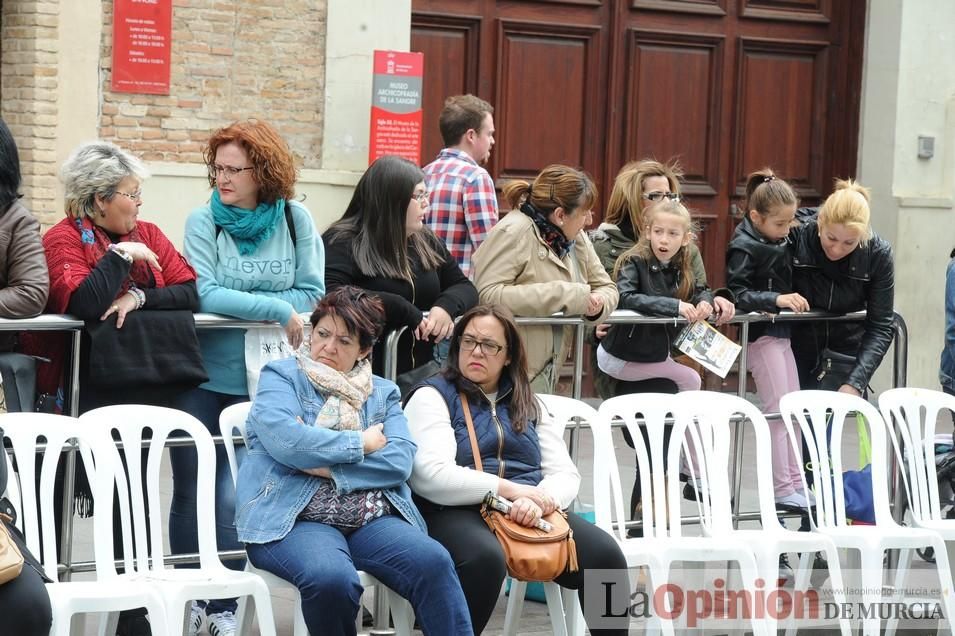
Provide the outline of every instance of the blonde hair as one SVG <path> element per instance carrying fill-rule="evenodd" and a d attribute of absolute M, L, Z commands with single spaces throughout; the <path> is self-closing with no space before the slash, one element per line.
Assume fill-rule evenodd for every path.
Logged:
<path fill-rule="evenodd" d="M 665 163 L 648 158 L 627 163 L 621 169 L 615 179 L 613 188 L 604 215 L 605 222 L 617 225 L 628 215 L 636 233 L 640 233 L 641 229 L 645 224 L 643 217 L 644 210 L 649 201 L 643 199 L 643 189 L 645 180 L 651 177 L 662 176 L 668 180 L 671 192 L 680 193 L 680 179 L 683 175 L 682 168 L 679 162 L 675 160 Z"/>
<path fill-rule="evenodd" d="M 646 221 L 637 243 L 618 258 L 614 267 L 614 279 L 616 279 L 621 268 L 628 260 L 636 258 L 643 260 L 649 260 L 653 255 L 648 228 L 652 225 L 653 220 L 660 214 L 669 214 L 680 218 L 684 223 L 684 232 L 690 236 L 690 241 L 685 245 L 681 246 L 673 256 L 671 263 L 680 270 L 680 281 L 676 297 L 681 300 L 689 301 L 692 297 L 695 286 L 695 278 L 688 248 L 693 239 L 693 234 L 699 231 L 697 224 L 693 221 L 691 213 L 681 202 L 664 199 L 649 207 L 645 215 Z"/>
<path fill-rule="evenodd" d="M 818 223 L 820 227 L 824 227 L 839 224 L 857 230 L 861 235 L 861 244 L 865 244 L 872 236 L 870 221 L 870 190 L 852 179 L 837 180 L 834 192 L 827 198 L 818 211 Z"/>
<path fill-rule="evenodd" d="M 518 208 L 526 199 L 545 217 L 561 206 L 568 215 L 578 208 L 585 213 L 591 210 L 597 199 L 597 191 L 593 180 L 583 171 L 562 164 L 553 164 L 544 168 L 531 184 L 518 180 L 507 183 L 502 190 L 502 194 L 512 209 Z"/>

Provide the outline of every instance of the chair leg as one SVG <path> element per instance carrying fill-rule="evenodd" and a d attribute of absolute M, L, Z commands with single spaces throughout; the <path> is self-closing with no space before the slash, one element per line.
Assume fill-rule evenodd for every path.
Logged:
<path fill-rule="evenodd" d="M 585 630 L 585 622 L 577 591 L 565 588 L 561 588 L 561 594 L 567 627 L 568 636 L 584 636 Z"/>
<path fill-rule="evenodd" d="M 392 590 L 386 588 L 389 596 L 389 603 L 396 636 L 411 636 L 414 628 L 414 613 L 411 604 L 405 599 Z"/>
<path fill-rule="evenodd" d="M 503 632 L 504 636 L 513 636 L 518 633 L 517 629 L 523 609 L 524 598 L 526 591 L 526 582 L 520 581 L 509 577 L 510 583 Z"/>
<path fill-rule="evenodd" d="M 552 632 L 554 636 L 568 636 L 567 631 L 567 626 L 561 594 L 560 586 L 552 582 L 548 582 L 544 584 L 545 596 L 552 628 Z"/>
<path fill-rule="evenodd" d="M 236 622 L 240 634 L 252 633 L 251 632 L 253 621 L 252 614 L 249 610 L 249 596 L 242 596 L 237 599 Z"/>
<path fill-rule="evenodd" d="M 271 602 L 270 592 L 267 587 L 263 582 L 260 589 L 258 589 L 252 594 L 255 604 L 256 615 L 258 619 L 259 631 L 260 636 L 275 636 L 275 625 Z"/>
<path fill-rule="evenodd" d="M 861 557 L 863 584 L 862 604 L 866 607 L 877 607 L 881 595 L 873 590 L 882 584 L 884 572 L 883 567 L 884 550 L 879 546 L 868 546 L 862 552 Z M 880 634 L 880 620 L 877 614 L 872 618 L 863 619 L 862 632 L 865 636 L 876 636 Z"/>
<path fill-rule="evenodd" d="M 822 552 L 825 552 L 828 565 L 830 585 L 833 592 L 834 601 L 840 605 L 847 602 L 845 582 L 842 575 L 842 568 L 839 559 L 839 553 L 834 545 L 825 548 Z M 849 619 L 843 617 L 839 619 L 840 631 L 843 636 L 850 636 L 851 632 L 851 625 Z"/>

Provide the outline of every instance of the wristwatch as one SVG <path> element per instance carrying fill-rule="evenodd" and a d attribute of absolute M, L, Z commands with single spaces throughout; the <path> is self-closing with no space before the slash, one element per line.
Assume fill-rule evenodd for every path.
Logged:
<path fill-rule="evenodd" d="M 132 265 L 133 261 L 133 257 L 120 247 L 116 244 L 110 244 L 107 250 L 116 254 L 125 260 L 128 264 Z"/>

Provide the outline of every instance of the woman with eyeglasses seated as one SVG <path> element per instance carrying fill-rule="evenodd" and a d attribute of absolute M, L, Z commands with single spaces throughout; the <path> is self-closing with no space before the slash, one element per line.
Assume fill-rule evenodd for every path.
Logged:
<path fill-rule="evenodd" d="M 310 350 L 267 364 L 263 369 L 247 424 L 248 455 L 238 470 L 236 527 L 252 564 L 294 584 L 300 592 L 305 623 L 312 636 L 354 635 L 362 590 L 357 570 L 364 570 L 411 603 L 423 633 L 438 636 L 470 636 L 472 631 L 462 590 L 447 552 L 429 536 L 406 481 L 411 472 L 415 448 L 395 383 L 373 375 L 369 355 L 384 326 L 384 305 L 378 297 L 354 286 L 342 286 L 323 297 L 311 317 Z"/>
<path fill-rule="evenodd" d="M 46 313 L 71 314 L 85 321 L 79 360 L 80 393 L 79 413 L 112 404 L 144 404 L 166 406 L 207 378 L 200 354 L 193 313 L 199 307 L 195 272 L 157 225 L 138 218 L 143 201 L 141 186 L 148 173 L 141 161 L 112 143 L 94 140 L 77 148 L 60 168 L 65 194 L 66 216 L 43 236 L 50 286 Z M 68 341 L 59 335 L 33 332 L 26 349 L 52 359 L 38 368 L 38 390 L 49 395 L 60 395 Z M 84 517 L 92 512 L 91 497 L 84 470 L 76 470 L 77 511 Z M 145 615 L 124 613 L 119 627 L 126 633 L 149 633 Z M 121 555 L 123 537 L 118 514 L 114 518 L 114 551 Z"/>
<path fill-rule="evenodd" d="M 273 321 L 283 326 L 290 347 L 297 348 L 303 341 L 304 321 L 298 314 L 311 312 L 324 293 L 324 249 L 309 210 L 293 197 L 297 173 L 292 152 L 277 130 L 265 121 L 251 119 L 233 123 L 213 133 L 204 152 L 212 194 L 208 203 L 191 212 L 186 224 L 184 244 L 187 257 L 197 270 L 200 310 L 251 321 Z M 232 404 L 248 401 L 250 392 L 246 370 L 244 329 L 204 329 L 199 333 L 202 353 L 210 380 L 183 397 L 177 407 L 197 417 L 214 435 L 219 433 L 219 413 Z M 175 553 L 196 553 L 196 455 L 190 448 L 172 448 L 170 453 L 174 484 L 170 516 L 170 545 Z M 216 495 L 216 523 L 219 550 L 240 549 L 234 525 L 234 490 L 224 449 L 217 444 Z M 234 631 L 235 599 L 227 601 L 215 600 L 193 606 L 190 628 L 199 631 L 204 616 L 219 635 L 230 636 Z M 242 560 L 228 562 L 230 568 L 243 569 Z"/>
<path fill-rule="evenodd" d="M 509 308 L 515 315 L 525 317 L 546 317 L 559 312 L 566 315 L 581 316 L 590 324 L 598 324 L 616 308 L 619 296 L 615 284 L 602 266 L 584 229 L 592 220 L 592 210 L 597 198 L 596 186 L 587 174 L 573 167 L 556 164 L 545 167 L 532 183 L 518 180 L 511 181 L 504 187 L 503 196 L 514 210 L 495 226 L 473 256 L 475 279 L 482 302 L 501 304 Z M 527 326 L 520 329 L 529 353 L 528 366 L 532 385 L 541 393 L 553 393 L 562 367 L 571 349 L 574 329 L 568 326 Z"/>
<path fill-rule="evenodd" d="M 354 285 L 371 291 L 384 302 L 387 333 L 404 326 L 408 328 L 398 341 L 397 382 L 403 390 L 439 369 L 434 360 L 434 345 L 447 339 L 452 331 L 454 319 L 476 304 L 478 299 L 476 288 L 464 274 L 444 243 L 424 223 L 429 206 L 424 174 L 418 166 L 400 157 L 387 155 L 373 162 L 362 177 L 344 214 L 323 235 L 328 250 L 326 281 L 329 291 L 341 285 Z M 384 374 L 384 338 L 376 344 L 373 365 L 375 373 Z"/>
<path fill-rule="evenodd" d="M 475 634 L 482 633 L 494 609 L 506 572 L 503 549 L 481 517 L 480 505 L 488 491 L 514 502 L 510 517 L 530 528 L 544 515 L 568 507 L 578 494 L 581 477 L 563 442 L 563 428 L 537 399 L 528 380 L 526 350 L 511 312 L 503 306 L 491 304 L 477 306 L 462 317 L 452 335 L 447 366 L 442 373 L 417 386 L 404 408 L 417 449 L 410 481 L 430 535 L 447 548 L 455 564 L 468 605 Z M 579 570 L 566 571 L 554 580 L 558 585 L 577 590 L 583 607 L 585 571 L 597 569 L 626 571 L 626 561 L 614 537 L 571 512 L 567 517 L 575 539 Z M 464 410 L 470 413 L 483 468 L 477 471 Z M 591 634 L 627 634 L 626 627 L 619 629 L 591 629 Z M 628 598 L 628 590 L 616 590 Z"/>

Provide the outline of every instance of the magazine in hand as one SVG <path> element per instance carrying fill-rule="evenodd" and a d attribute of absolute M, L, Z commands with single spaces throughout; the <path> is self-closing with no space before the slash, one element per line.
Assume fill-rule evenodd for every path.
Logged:
<path fill-rule="evenodd" d="M 724 378 L 734 363 L 740 351 L 741 347 L 718 331 L 706 321 L 698 321 L 687 325 L 681 331 L 674 342 L 676 348 L 709 370 Z"/>

